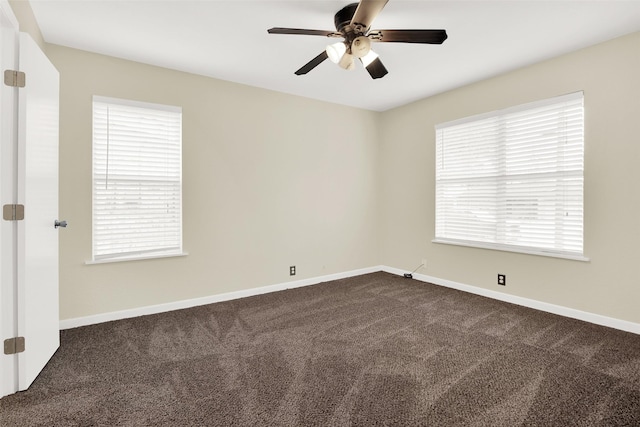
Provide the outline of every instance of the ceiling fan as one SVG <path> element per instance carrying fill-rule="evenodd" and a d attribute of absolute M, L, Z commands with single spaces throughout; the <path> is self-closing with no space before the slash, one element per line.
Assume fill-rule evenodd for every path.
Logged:
<path fill-rule="evenodd" d="M 355 68 L 354 57 L 359 59 L 373 79 L 384 77 L 388 72 L 376 53 L 371 48 L 371 42 L 389 42 L 435 44 L 441 44 L 448 38 L 445 30 L 424 29 L 420 30 L 369 30 L 372 22 L 385 6 L 389 0 L 360 0 L 360 2 L 347 5 L 336 13 L 334 19 L 336 31 L 317 30 L 275 27 L 268 30 L 269 34 L 315 35 L 336 38 L 343 38 L 344 40 L 330 45 L 321 53 L 295 72 L 296 76 L 306 74 L 328 58 L 344 69 L 351 70 Z"/>

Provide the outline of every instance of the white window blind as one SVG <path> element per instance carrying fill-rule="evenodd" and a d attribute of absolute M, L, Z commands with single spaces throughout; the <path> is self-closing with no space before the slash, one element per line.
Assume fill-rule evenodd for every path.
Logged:
<path fill-rule="evenodd" d="M 580 259 L 583 253 L 583 178 L 584 130 L 583 92 L 572 94 L 446 123 L 436 126 L 436 220 L 435 241 Z"/>
<path fill-rule="evenodd" d="M 181 173 L 182 119 L 181 108 L 154 104 L 150 104 L 95 96 L 93 102 L 93 261 L 115 258 L 133 258 L 177 254 L 182 251 Z"/>

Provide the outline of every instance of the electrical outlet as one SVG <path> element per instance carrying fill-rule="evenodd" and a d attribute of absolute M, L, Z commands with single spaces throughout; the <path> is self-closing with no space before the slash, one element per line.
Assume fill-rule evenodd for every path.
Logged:
<path fill-rule="evenodd" d="M 498 279 L 497 281 L 498 285 L 505 286 L 506 286 L 506 275 L 502 274 L 498 274 Z"/>
<path fill-rule="evenodd" d="M 428 259 L 424 258 L 421 263 L 422 264 L 422 268 L 426 268 L 427 264 L 427 260 Z"/>
<path fill-rule="evenodd" d="M 290 266 L 290 276 L 294 276 L 296 273 L 296 267 L 294 266 Z"/>

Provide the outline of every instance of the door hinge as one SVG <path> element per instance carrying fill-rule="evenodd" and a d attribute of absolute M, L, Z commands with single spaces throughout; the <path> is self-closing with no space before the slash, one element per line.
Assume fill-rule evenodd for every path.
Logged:
<path fill-rule="evenodd" d="M 17 337 L 4 340 L 4 355 L 11 355 L 23 352 L 25 351 L 25 337 Z"/>
<path fill-rule="evenodd" d="M 25 73 L 20 71 L 14 70 L 4 70 L 4 81 L 5 85 L 13 87 L 25 87 L 26 77 Z"/>
<path fill-rule="evenodd" d="M 18 204 L 8 204 L 3 206 L 3 219 L 9 221 L 15 221 L 24 220 L 24 205 Z"/>

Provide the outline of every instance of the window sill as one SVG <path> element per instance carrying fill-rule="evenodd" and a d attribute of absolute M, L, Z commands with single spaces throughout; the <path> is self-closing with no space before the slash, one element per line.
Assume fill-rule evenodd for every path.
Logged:
<path fill-rule="evenodd" d="M 436 238 L 432 240 L 432 243 L 445 244 L 468 247 L 501 251 L 548 257 L 558 258 L 585 262 L 589 262 L 590 259 L 582 255 L 576 254 L 551 252 L 536 248 L 521 247 L 488 243 L 464 241 L 460 240 Z"/>
<path fill-rule="evenodd" d="M 189 254 L 186 252 L 179 252 L 175 253 L 159 254 L 154 255 L 132 256 L 115 257 L 113 258 L 86 261 L 84 265 L 91 265 L 111 263 L 124 262 L 144 260 L 150 260 L 163 258 L 178 257 L 183 257 Z"/>

